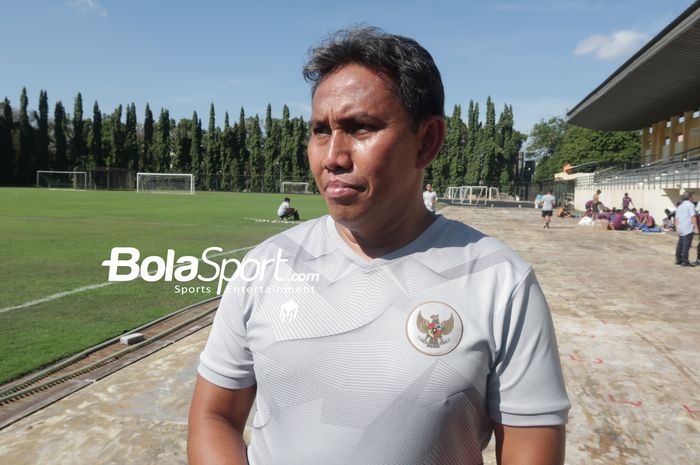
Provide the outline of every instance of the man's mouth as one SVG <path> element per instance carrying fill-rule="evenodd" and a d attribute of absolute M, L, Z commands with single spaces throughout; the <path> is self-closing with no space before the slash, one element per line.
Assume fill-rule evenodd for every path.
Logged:
<path fill-rule="evenodd" d="M 325 195 L 327 198 L 339 200 L 352 197 L 365 190 L 363 186 L 338 180 L 328 181 L 325 187 Z"/>

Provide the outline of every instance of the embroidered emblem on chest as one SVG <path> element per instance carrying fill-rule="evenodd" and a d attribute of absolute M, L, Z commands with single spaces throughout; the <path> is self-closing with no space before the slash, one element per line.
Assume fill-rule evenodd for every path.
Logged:
<path fill-rule="evenodd" d="M 463 333 L 462 321 L 458 313 L 450 306 L 442 302 L 433 301 L 420 304 L 411 312 L 406 323 L 406 332 L 409 340 L 416 349 L 426 354 L 435 356 L 444 355 L 452 351 L 460 343 Z"/>

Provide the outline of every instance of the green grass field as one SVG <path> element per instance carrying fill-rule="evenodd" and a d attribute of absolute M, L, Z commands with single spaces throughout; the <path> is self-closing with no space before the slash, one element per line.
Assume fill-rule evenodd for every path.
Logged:
<path fill-rule="evenodd" d="M 0 192 L 0 287 L 0 383 L 8 380 L 113 337 L 170 312 L 214 295 L 216 285 L 191 281 L 187 286 L 210 285 L 214 292 L 183 295 L 175 292 L 175 282 L 148 283 L 141 280 L 88 289 L 20 308 L 10 309 L 60 293 L 107 282 L 108 270 L 101 262 L 109 258 L 112 247 L 127 246 L 139 249 L 142 257 L 156 255 L 164 258 L 168 249 L 174 249 L 176 256 L 191 255 L 199 257 L 206 248 L 216 246 L 228 251 L 256 245 L 266 238 L 291 226 L 287 224 L 255 221 L 249 218 L 276 219 L 277 208 L 283 197 L 279 194 L 201 193 L 194 195 L 162 194 L 138 194 L 134 192 L 114 192 L 2 188 Z M 300 210 L 303 220 L 327 213 L 322 197 L 296 195 L 291 203 Z M 246 250 L 218 258 L 242 258 Z"/>

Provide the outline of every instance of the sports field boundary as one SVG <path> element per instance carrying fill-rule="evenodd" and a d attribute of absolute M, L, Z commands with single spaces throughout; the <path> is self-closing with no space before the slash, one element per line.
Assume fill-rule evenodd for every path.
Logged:
<path fill-rule="evenodd" d="M 62 360 L 45 368 L 3 385 L 0 391 L 0 396 L 4 395 L 16 389 L 20 386 L 36 381 L 85 357 L 103 348 L 116 343 L 124 336 L 140 332 L 162 322 L 194 308 L 221 298 L 218 296 L 214 296 L 179 309 L 117 336 L 80 352 Z"/>
<path fill-rule="evenodd" d="M 94 383 L 211 325 L 219 305 L 220 297 L 216 296 L 182 308 L 139 327 L 126 334 L 142 333 L 143 342 L 123 347 L 120 336 L 109 340 L 29 374 L 10 383 L 0 386 L 0 430 L 23 418 L 60 400 L 65 397 Z"/>

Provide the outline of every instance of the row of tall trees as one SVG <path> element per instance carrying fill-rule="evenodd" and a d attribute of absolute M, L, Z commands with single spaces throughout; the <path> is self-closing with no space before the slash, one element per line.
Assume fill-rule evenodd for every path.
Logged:
<path fill-rule="evenodd" d="M 528 147 L 529 151 L 542 151 L 544 155 L 537 165 L 534 176 L 534 180 L 540 182 L 553 179 L 555 173 L 561 172 L 566 164 L 574 166 L 586 163 L 615 161 L 632 165 L 638 164 L 640 160 L 641 141 L 639 131 L 598 131 L 568 124 L 562 117 L 553 117 L 548 120 L 541 120 L 533 126 Z"/>
<path fill-rule="evenodd" d="M 505 191 L 509 190 L 516 175 L 519 152 L 526 136 L 514 129 L 513 106 L 506 104 L 497 120 L 495 107 L 491 97 L 487 97 L 485 122 L 480 121 L 478 102 L 469 101 L 467 121 L 462 120 L 461 105 L 455 105 L 452 115 L 446 117 L 446 133 L 444 145 L 439 155 L 428 170 L 425 177 L 433 183 L 436 190 L 441 192 L 449 185 L 473 185 L 496 186 Z"/>
<path fill-rule="evenodd" d="M 310 176 L 306 152 L 308 126 L 302 117 L 291 118 L 288 107 L 284 105 L 281 118 L 273 118 L 269 103 L 262 126 L 257 114 L 249 118 L 242 107 L 237 121 L 231 123 L 227 111 L 224 115 L 223 127 L 218 126 L 214 104 L 211 103 L 206 130 L 197 112 L 176 122 L 163 107 L 156 121 L 150 106 L 146 104 L 143 120 L 139 122 L 134 104 L 120 105 L 110 113 L 103 113 L 97 101 L 93 105 L 91 117 L 85 117 L 81 93 L 75 97 L 72 115 L 68 114 L 60 101 L 54 105 L 53 119 L 49 117 L 48 92 L 41 90 L 39 97 L 38 111 L 29 111 L 27 92 L 23 88 L 18 111 L 14 111 L 7 97 L 0 105 L 0 185 L 34 185 L 36 170 L 86 170 L 104 168 L 151 172 L 193 173 L 199 190 L 237 190 L 276 191 L 281 177 L 286 180 L 308 180 Z M 513 107 L 506 104 L 497 120 L 493 100 L 489 97 L 486 103 L 485 123 L 480 121 L 479 104 L 470 100 L 467 121 L 463 121 L 460 104 L 455 106 L 452 115 L 446 117 L 446 139 L 440 154 L 425 174 L 440 192 L 449 185 L 476 185 L 499 186 L 506 191 L 515 178 L 518 153 L 526 136 L 513 129 Z"/>
<path fill-rule="evenodd" d="M 162 108 L 156 122 L 150 106 L 146 104 L 143 121 L 139 123 L 134 102 L 124 108 L 120 105 L 109 114 L 102 113 L 97 101 L 93 104 L 92 118 L 84 118 L 82 95 L 75 96 L 72 116 L 68 115 L 60 100 L 55 104 L 53 118 L 49 117 L 48 94 L 42 90 L 39 96 L 38 111 L 29 111 L 27 92 L 23 88 L 18 111 L 14 111 L 8 99 L 0 103 L 0 185 L 34 185 L 37 170 L 71 171 L 107 168 L 149 172 L 193 173 L 200 189 L 275 191 L 279 177 L 289 180 L 310 178 L 306 159 L 307 125 L 302 117 L 291 118 L 288 107 L 284 106 L 281 119 L 272 118 L 272 108 L 268 103 L 263 129 L 258 116 L 246 117 L 245 110 L 241 108 L 238 120 L 230 125 L 229 114 L 225 112 L 223 128 L 217 126 L 214 103 L 210 107 L 208 126 L 204 130 L 200 117 L 194 111 L 191 118 L 184 118 L 177 122 L 171 118 L 167 109 Z"/>

